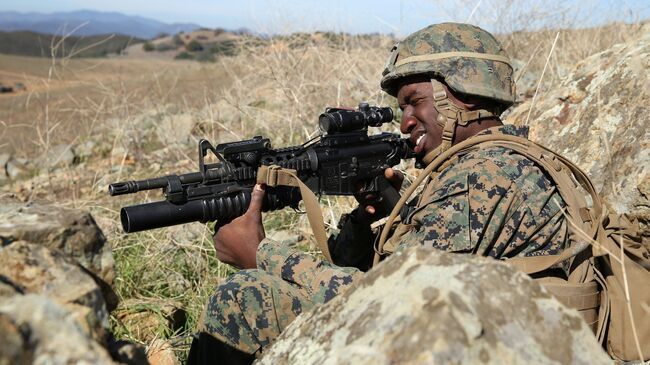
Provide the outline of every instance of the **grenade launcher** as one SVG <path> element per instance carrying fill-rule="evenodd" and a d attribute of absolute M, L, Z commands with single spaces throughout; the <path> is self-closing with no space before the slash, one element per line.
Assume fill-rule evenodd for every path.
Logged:
<path fill-rule="evenodd" d="M 357 110 L 334 108 L 328 108 L 319 117 L 320 136 L 298 146 L 273 149 L 269 139 L 258 136 L 248 140 L 219 144 L 215 147 L 204 138 L 198 142 L 199 156 L 198 171 L 179 175 L 172 175 L 137 181 L 118 182 L 109 185 L 109 195 L 114 196 L 161 188 L 167 200 L 123 207 L 120 212 L 122 227 L 128 233 L 198 221 L 229 221 L 243 214 L 248 207 L 258 168 L 262 165 L 274 165 L 295 171 L 295 175 L 316 195 L 331 195 L 376 194 L 380 203 L 389 211 L 399 199 L 399 194 L 383 176 L 383 171 L 405 159 L 414 157 L 409 141 L 396 134 L 384 132 L 376 135 L 368 135 L 368 128 L 392 121 L 393 113 L 390 108 L 370 106 L 362 102 Z M 289 206 L 296 209 L 301 198 L 299 188 L 279 186 L 267 188 L 263 207 L 264 211 L 272 211 Z M 219 162 L 213 163 L 204 163 L 208 151 L 214 154 Z"/>

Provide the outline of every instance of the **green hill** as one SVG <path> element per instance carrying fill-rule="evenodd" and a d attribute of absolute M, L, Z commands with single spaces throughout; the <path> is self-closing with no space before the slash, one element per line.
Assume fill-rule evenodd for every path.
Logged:
<path fill-rule="evenodd" d="M 120 53 L 125 48 L 129 45 L 145 41 L 131 36 L 117 35 L 71 36 L 64 38 L 62 36 L 38 33 L 29 31 L 16 31 L 14 32 L 0 32 L 0 53 L 26 56 L 51 57 L 54 49 L 54 56 L 59 57 L 102 57 L 112 54 Z"/>

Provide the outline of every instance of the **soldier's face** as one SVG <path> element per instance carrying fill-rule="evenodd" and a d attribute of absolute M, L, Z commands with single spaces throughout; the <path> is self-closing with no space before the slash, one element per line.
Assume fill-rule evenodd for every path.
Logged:
<path fill-rule="evenodd" d="M 434 107 L 433 93 L 431 82 L 422 80 L 423 81 L 405 82 L 399 86 L 397 97 L 402 114 L 400 129 L 403 134 L 410 134 L 410 139 L 414 146 L 414 150 L 417 155 L 424 155 L 439 146 L 442 140 L 442 130 L 436 121 L 438 114 Z"/>

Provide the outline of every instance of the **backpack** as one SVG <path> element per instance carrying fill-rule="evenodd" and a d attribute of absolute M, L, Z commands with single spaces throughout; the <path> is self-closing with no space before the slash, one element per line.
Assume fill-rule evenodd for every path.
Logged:
<path fill-rule="evenodd" d="M 587 175 L 570 161 L 547 148 L 521 137 L 497 134 L 475 136 L 451 147 L 433 160 L 404 194 L 388 218 L 380 237 L 374 262 L 379 262 L 379 257 L 390 230 L 402 207 L 425 178 L 445 165 L 455 156 L 473 149 L 492 147 L 503 147 L 529 158 L 552 179 L 566 204 L 565 210 L 570 246 L 557 255 L 511 258 L 506 261 L 533 277 L 561 302 L 579 311 L 600 342 L 612 358 L 625 361 L 640 360 L 650 360 L 650 251 L 642 244 L 639 224 L 625 216 L 609 213 Z M 570 259 L 569 275 L 567 280 L 543 275 L 546 269 Z"/>

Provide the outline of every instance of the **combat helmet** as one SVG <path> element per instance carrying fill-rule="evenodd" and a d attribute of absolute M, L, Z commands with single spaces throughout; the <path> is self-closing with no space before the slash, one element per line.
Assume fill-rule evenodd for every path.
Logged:
<path fill-rule="evenodd" d="M 478 27 L 469 24 L 453 23 L 442 23 L 429 26 L 410 35 L 393 47 L 382 75 L 381 88 L 390 95 L 396 96 L 398 83 L 404 77 L 420 75 L 429 75 L 432 81 L 435 105 L 439 115 L 439 123 L 443 128 L 443 143 L 439 149 L 429 157 L 433 157 L 451 146 L 456 124 L 464 125 L 475 120 L 499 115 L 515 102 L 515 87 L 513 79 L 513 70 L 508 56 L 498 41 L 488 32 Z M 469 112 L 460 108 L 448 99 L 441 80 L 455 93 L 462 95 L 475 96 L 494 102 L 489 108 Z M 425 163 L 433 158 L 424 158 Z"/>

